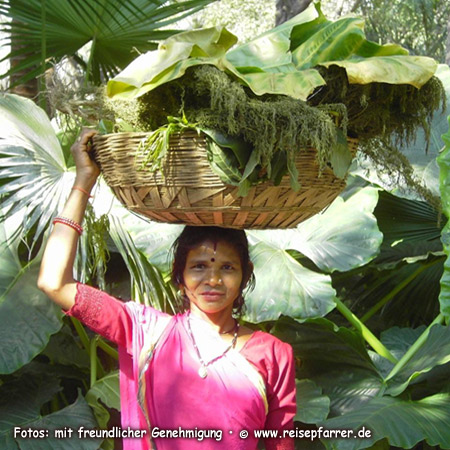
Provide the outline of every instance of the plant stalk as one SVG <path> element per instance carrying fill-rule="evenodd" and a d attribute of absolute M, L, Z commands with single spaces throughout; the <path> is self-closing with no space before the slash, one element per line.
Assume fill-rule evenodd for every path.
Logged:
<path fill-rule="evenodd" d="M 99 338 L 97 343 L 98 347 L 102 349 L 106 353 L 113 358 L 113 359 L 118 360 L 118 351 L 106 343 L 103 339 Z"/>
<path fill-rule="evenodd" d="M 362 322 L 359 318 L 348 309 L 342 301 L 336 298 L 335 300 L 336 302 L 337 308 L 343 315 L 360 333 L 366 342 L 381 356 L 396 364 L 397 360 L 390 352 L 380 341 Z"/>
<path fill-rule="evenodd" d="M 435 319 L 407 351 L 394 367 L 386 378 L 385 381 L 389 380 L 398 374 L 400 371 L 406 364 L 415 354 L 425 342 L 428 337 L 431 328 L 436 324 L 442 324 L 444 321 L 444 314 L 439 314 Z"/>
<path fill-rule="evenodd" d="M 95 383 L 97 380 L 97 346 L 98 338 L 97 336 L 91 340 L 90 343 L 90 387 L 92 388 Z"/>
<path fill-rule="evenodd" d="M 84 328 L 77 318 L 73 318 L 75 317 L 70 316 L 70 318 L 77 332 L 83 346 L 89 355 L 90 355 L 90 340 Z"/>

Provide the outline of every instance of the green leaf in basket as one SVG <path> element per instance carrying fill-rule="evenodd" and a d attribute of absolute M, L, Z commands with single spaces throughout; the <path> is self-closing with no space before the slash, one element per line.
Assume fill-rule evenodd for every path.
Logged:
<path fill-rule="evenodd" d="M 349 149 L 347 140 L 341 129 L 337 129 L 337 141 L 335 146 L 331 154 L 330 161 L 334 174 L 339 178 L 344 178 L 347 173 L 353 158 L 351 153 Z"/>
<path fill-rule="evenodd" d="M 217 130 L 201 128 L 201 131 L 207 135 L 217 144 L 221 147 L 231 149 L 239 164 L 238 168 L 242 169 L 245 167 L 252 151 L 252 146 L 244 141 L 244 140 L 237 137 L 232 137 L 228 135 L 224 134 Z"/>
<path fill-rule="evenodd" d="M 294 191 L 298 191 L 299 190 L 301 186 L 298 181 L 299 174 L 295 162 L 295 157 L 294 155 L 290 155 L 287 159 L 287 165 L 288 171 L 290 175 L 290 181 L 291 187 Z"/>
<path fill-rule="evenodd" d="M 283 176 L 288 172 L 287 160 L 287 156 L 285 151 L 276 152 L 271 162 L 271 171 L 269 174 L 270 179 L 272 180 L 275 186 L 279 185 Z"/>
<path fill-rule="evenodd" d="M 220 178 L 225 184 L 234 185 L 239 185 L 242 179 L 242 175 L 238 168 L 238 162 L 233 152 L 228 148 L 223 148 L 214 141 L 208 138 L 207 153 L 208 160 L 212 169 Z"/>

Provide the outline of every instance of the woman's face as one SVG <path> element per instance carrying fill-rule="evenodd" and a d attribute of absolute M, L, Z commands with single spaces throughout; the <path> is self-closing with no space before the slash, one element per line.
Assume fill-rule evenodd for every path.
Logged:
<path fill-rule="evenodd" d="M 190 302 L 191 310 L 195 307 L 208 314 L 212 314 L 225 311 L 231 315 L 234 300 L 238 297 L 243 276 L 243 271 L 239 254 L 233 246 L 221 240 L 215 244 L 210 241 L 205 241 L 197 247 L 189 251 L 183 273 L 184 284 L 183 288 Z"/>

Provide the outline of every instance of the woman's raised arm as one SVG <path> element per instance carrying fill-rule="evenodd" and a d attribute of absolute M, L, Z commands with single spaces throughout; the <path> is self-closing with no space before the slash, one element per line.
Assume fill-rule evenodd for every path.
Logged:
<path fill-rule="evenodd" d="M 89 144 L 96 131 L 89 129 L 83 129 L 78 140 L 71 148 L 76 167 L 76 176 L 74 186 L 64 208 L 59 215 L 46 245 L 41 265 L 38 281 L 38 287 L 43 291 L 56 303 L 66 310 L 70 309 L 75 302 L 76 288 L 76 282 L 73 277 L 73 268 L 79 235 L 78 225 L 82 223 L 90 192 L 94 185 L 100 172 L 98 167 L 89 155 Z"/>

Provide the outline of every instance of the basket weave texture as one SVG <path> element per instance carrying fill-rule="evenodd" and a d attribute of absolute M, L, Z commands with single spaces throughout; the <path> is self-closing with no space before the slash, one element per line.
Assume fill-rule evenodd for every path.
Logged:
<path fill-rule="evenodd" d="M 243 229 L 281 229 L 294 227 L 301 222 L 321 211 L 332 202 L 345 186 L 345 180 L 335 177 L 331 169 L 324 170 L 320 175 L 315 149 L 304 149 L 296 156 L 296 163 L 299 173 L 300 190 L 296 192 L 291 189 L 288 175 L 284 176 L 279 186 L 274 186 L 272 182 L 266 182 L 251 188 L 247 196 L 243 197 L 238 196 L 238 187 L 224 184 L 211 169 L 207 157 L 205 136 L 194 131 L 171 135 L 168 154 L 163 169 L 164 175 L 159 170 L 153 173 L 147 169 L 139 169 L 143 158 L 142 152 L 138 151 L 139 145 L 149 135 L 145 133 L 120 133 L 94 136 L 94 156 L 101 169 L 106 182 L 125 207 L 152 220 L 159 222 L 195 225 L 211 225 Z M 356 151 L 357 141 L 349 138 L 349 145 L 352 152 Z"/>

